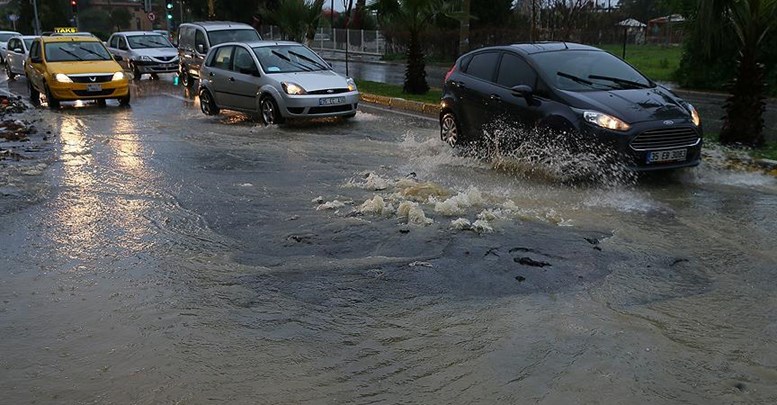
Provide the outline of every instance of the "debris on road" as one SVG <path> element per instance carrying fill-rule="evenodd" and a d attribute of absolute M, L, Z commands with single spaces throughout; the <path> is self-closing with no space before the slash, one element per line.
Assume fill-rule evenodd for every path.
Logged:
<path fill-rule="evenodd" d="M 515 258 L 514 261 L 522 265 L 536 267 L 542 267 L 551 266 L 551 264 L 547 262 L 534 260 L 529 257 L 522 257 L 520 258 Z"/>

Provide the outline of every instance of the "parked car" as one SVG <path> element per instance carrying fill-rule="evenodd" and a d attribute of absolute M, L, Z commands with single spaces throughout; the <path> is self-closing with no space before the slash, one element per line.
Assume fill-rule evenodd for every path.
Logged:
<path fill-rule="evenodd" d="M 178 71 L 178 51 L 163 34 L 147 31 L 115 32 L 108 40 L 108 50 L 114 55 L 121 56 L 128 68 L 133 74 L 134 79 L 140 80 L 143 74 L 151 74 L 153 78 L 159 73 L 170 73 Z"/>
<path fill-rule="evenodd" d="M 199 90 L 201 111 L 207 115 L 219 114 L 220 109 L 230 109 L 259 115 L 266 125 L 283 123 L 286 118 L 306 118 L 339 116 L 349 118 L 356 114 L 359 95 L 354 81 L 333 71 L 330 66 L 314 52 L 302 44 L 291 42 L 258 41 L 246 43 L 228 43 L 215 46 L 210 50 L 200 72 L 201 80 Z"/>
<path fill-rule="evenodd" d="M 19 36 L 22 35 L 18 32 L 12 31 L 0 31 L 0 63 L 5 63 L 6 57 L 7 48 L 7 44 L 10 39 L 15 36 Z"/>
<path fill-rule="evenodd" d="M 94 37 L 76 36 L 50 36 L 35 38 L 30 47 L 29 56 L 25 65 L 25 73 L 27 77 L 31 102 L 38 103 L 41 92 L 45 95 L 50 108 L 59 108 L 60 101 L 73 100 L 97 100 L 99 104 L 104 105 L 106 99 L 113 98 L 118 100 L 121 105 L 128 105 L 130 101 L 130 92 L 127 78 L 121 67 L 100 40 Z"/>
<path fill-rule="evenodd" d="M 181 83 L 188 87 L 192 87 L 195 79 L 199 79 L 199 71 L 204 59 L 210 48 L 216 45 L 229 42 L 250 42 L 262 40 L 260 36 L 252 26 L 246 24 L 231 22 L 210 21 L 204 22 L 184 23 L 179 26 L 178 46 L 180 63 L 179 71 Z"/>
<path fill-rule="evenodd" d="M 9 39 L 6 60 L 6 73 L 9 79 L 12 80 L 18 75 L 23 75 L 25 62 L 27 58 L 29 49 L 33 40 L 38 36 L 16 36 Z"/>
<path fill-rule="evenodd" d="M 664 87 L 656 84 L 624 61 L 600 49 L 579 44 L 554 42 L 491 47 L 478 49 L 460 57 L 445 77 L 440 117 L 441 139 L 452 145 L 475 140 L 482 136 L 484 127 L 500 118 L 523 128 L 545 128 L 552 131 L 583 135 L 583 139 L 610 147 L 636 170 L 668 169 L 694 166 L 699 164 L 703 132 L 698 111 Z"/>

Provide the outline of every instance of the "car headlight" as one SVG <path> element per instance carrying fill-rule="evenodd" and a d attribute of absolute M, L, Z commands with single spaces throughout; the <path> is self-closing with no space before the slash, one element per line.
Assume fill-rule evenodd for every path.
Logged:
<path fill-rule="evenodd" d="M 126 77 L 125 76 L 123 72 L 116 72 L 113 74 L 112 81 L 117 81 L 122 80 Z"/>
<path fill-rule="evenodd" d="M 603 128 L 619 131 L 626 131 L 630 129 L 630 126 L 621 120 L 615 117 L 602 113 L 594 111 L 583 111 L 583 117 L 585 121 Z"/>
<path fill-rule="evenodd" d="M 691 118 L 694 125 L 698 127 L 701 123 L 700 116 L 698 112 L 691 104 L 687 103 L 687 107 L 691 115 Z"/>
<path fill-rule="evenodd" d="M 294 83 L 286 82 L 282 82 L 282 87 L 285 92 L 290 95 L 302 95 L 306 94 L 306 91 L 300 86 Z"/>
<path fill-rule="evenodd" d="M 73 82 L 67 75 L 59 73 L 58 73 L 54 75 L 54 77 L 55 81 L 63 83 L 71 83 Z"/>
<path fill-rule="evenodd" d="M 348 78 L 347 81 L 347 86 L 349 91 L 353 91 L 357 90 L 357 87 L 354 80 L 352 78 Z"/>

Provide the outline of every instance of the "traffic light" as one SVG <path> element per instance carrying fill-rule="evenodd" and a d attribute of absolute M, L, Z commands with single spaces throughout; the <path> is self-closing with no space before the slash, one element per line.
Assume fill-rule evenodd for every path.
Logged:
<path fill-rule="evenodd" d="M 78 13 L 78 5 L 77 0 L 70 0 L 70 3 L 73 15 Z"/>
<path fill-rule="evenodd" d="M 166 7 L 165 5 L 166 11 L 166 15 L 168 20 L 173 20 L 173 16 L 174 0 L 166 0 Z"/>

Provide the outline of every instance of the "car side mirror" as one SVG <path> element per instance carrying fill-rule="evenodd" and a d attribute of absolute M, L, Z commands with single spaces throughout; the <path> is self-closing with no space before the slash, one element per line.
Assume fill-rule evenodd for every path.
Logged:
<path fill-rule="evenodd" d="M 531 98 L 533 94 L 533 90 L 531 86 L 525 85 L 519 85 L 511 88 L 513 95 L 523 97 L 527 99 L 527 100 Z"/>
<path fill-rule="evenodd" d="M 115 55 L 113 56 L 115 61 L 119 62 L 123 60 L 123 59 L 124 58 L 119 55 Z"/>
<path fill-rule="evenodd" d="M 205 52 L 205 48 L 203 44 L 197 44 L 196 47 L 197 52 L 201 54 L 204 54 Z"/>
<path fill-rule="evenodd" d="M 11 50 L 13 51 L 11 52 L 18 53 L 23 53 L 23 50 L 20 48 L 15 48 Z"/>

